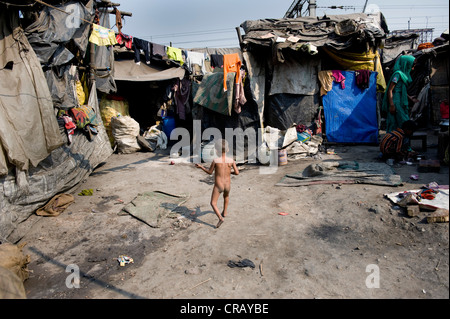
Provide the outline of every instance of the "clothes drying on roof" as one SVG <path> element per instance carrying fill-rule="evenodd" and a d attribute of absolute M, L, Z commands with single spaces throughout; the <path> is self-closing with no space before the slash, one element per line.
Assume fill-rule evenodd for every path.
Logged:
<path fill-rule="evenodd" d="M 169 59 L 176 61 L 180 63 L 180 65 L 183 65 L 184 63 L 182 52 L 182 50 L 178 48 L 171 47 L 167 47 L 167 51 L 166 52 Z"/>
<path fill-rule="evenodd" d="M 193 71 L 194 65 L 194 64 L 200 66 L 202 75 L 206 74 L 205 61 L 206 57 L 205 53 L 187 51 L 187 56 L 186 63 L 189 69 Z"/>
<path fill-rule="evenodd" d="M 151 42 L 151 57 L 161 59 L 167 56 L 166 51 L 166 47 L 163 45 L 158 44 L 154 43 Z"/>
<path fill-rule="evenodd" d="M 89 42 L 93 43 L 99 46 L 107 46 L 117 44 L 115 33 L 113 30 L 106 28 L 96 24 L 93 24 L 93 27 L 92 32 L 89 38 Z"/>
<path fill-rule="evenodd" d="M 211 67 L 214 68 L 223 68 L 224 63 L 223 56 L 224 55 L 218 54 L 212 54 L 210 55 L 211 61 Z"/>
<path fill-rule="evenodd" d="M 150 64 L 150 44 L 148 41 L 137 38 L 133 38 L 133 48 L 135 56 L 135 61 L 136 63 L 140 63 L 140 50 L 142 50 L 143 51 L 145 56 L 146 64 Z"/>
<path fill-rule="evenodd" d="M 117 43 L 121 45 L 125 45 L 126 48 L 131 50 L 132 48 L 133 50 L 133 37 L 129 35 L 124 34 L 121 32 L 119 32 L 116 36 Z"/>

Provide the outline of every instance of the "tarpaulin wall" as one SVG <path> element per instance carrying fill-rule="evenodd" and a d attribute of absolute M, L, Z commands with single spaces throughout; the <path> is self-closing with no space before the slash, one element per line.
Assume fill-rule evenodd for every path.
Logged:
<path fill-rule="evenodd" d="M 268 97 L 267 106 L 264 111 L 264 121 L 265 125 L 275 127 L 281 130 L 287 130 L 293 123 L 300 124 L 309 125 L 314 122 L 314 119 L 317 114 L 319 106 L 319 94 L 309 95 L 281 94 L 276 94 Z"/>
<path fill-rule="evenodd" d="M 345 78 L 345 88 L 342 88 L 340 83 L 333 81 L 332 90 L 322 97 L 325 118 L 326 132 L 326 137 L 329 142 L 345 143 L 378 143 L 378 126 L 376 106 L 376 92 L 377 72 L 371 72 L 369 80 L 369 87 L 363 91 L 356 85 L 355 72 L 351 71 L 342 71 L 342 74 Z"/>

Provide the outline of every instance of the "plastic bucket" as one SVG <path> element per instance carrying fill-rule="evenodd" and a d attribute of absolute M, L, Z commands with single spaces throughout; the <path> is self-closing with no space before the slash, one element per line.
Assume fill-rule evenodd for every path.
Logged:
<path fill-rule="evenodd" d="M 175 129 L 175 118 L 173 117 L 168 116 L 163 118 L 163 131 L 166 135 L 169 140 L 171 132 Z"/>
<path fill-rule="evenodd" d="M 287 165 L 287 151 L 286 149 L 282 149 L 278 151 L 278 162 L 279 166 Z"/>
<path fill-rule="evenodd" d="M 203 147 L 202 152 L 201 150 L 202 161 L 206 163 L 210 163 L 217 157 L 215 149 L 215 144 L 212 142 L 209 143 Z"/>

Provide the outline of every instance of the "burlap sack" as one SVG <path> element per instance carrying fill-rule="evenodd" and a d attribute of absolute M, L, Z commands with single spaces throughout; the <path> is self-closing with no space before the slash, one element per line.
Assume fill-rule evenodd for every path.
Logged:
<path fill-rule="evenodd" d="M 0 267 L 3 267 L 9 270 L 15 274 L 23 281 L 29 278 L 29 271 L 27 266 L 30 262 L 30 256 L 23 254 L 22 250 L 26 243 L 18 245 L 8 243 L 0 244 Z"/>
<path fill-rule="evenodd" d="M 71 204 L 74 202 L 74 198 L 72 195 L 68 194 L 59 194 L 55 196 L 44 206 L 45 207 L 39 208 L 36 212 L 36 214 L 40 216 L 57 216 L 62 212 Z"/>
<path fill-rule="evenodd" d="M 3 267 L 0 267 L 0 299 L 26 299 L 26 295 L 25 290 L 23 283 L 18 276 L 11 271 Z"/>

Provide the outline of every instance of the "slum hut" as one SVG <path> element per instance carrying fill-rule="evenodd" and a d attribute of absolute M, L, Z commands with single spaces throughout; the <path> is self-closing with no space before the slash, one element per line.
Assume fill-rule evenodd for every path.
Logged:
<path fill-rule="evenodd" d="M 414 70 L 411 71 L 412 82 L 408 87 L 408 95 L 417 97 L 417 102 L 410 102 L 410 118 L 418 124 L 419 129 L 429 129 L 433 126 L 437 126 L 442 120 L 441 109 L 443 104 L 448 103 L 448 59 L 447 57 L 449 44 L 448 37 L 445 40 L 445 33 L 431 42 L 419 43 L 419 34 L 413 33 L 401 35 L 391 35 L 387 37 L 386 42 L 381 51 L 381 58 L 383 70 L 386 78 L 390 77 L 396 61 L 401 55 L 412 55 L 416 58 Z M 382 123 L 381 128 L 384 127 Z"/>
<path fill-rule="evenodd" d="M 108 3 L 93 1 L 50 1 L 51 4 L 25 0 L 11 2 L 7 5 L 0 2 L 0 173 L 0 241 L 16 242 L 36 220 L 36 210 L 60 195 L 72 189 L 113 153 L 99 113 L 97 89 L 110 90 L 114 85 L 109 68 L 95 68 L 95 61 L 100 60 L 110 61 L 111 43 L 99 42 L 94 33 L 100 22 L 102 13 L 109 14 Z M 58 211 L 41 213 L 48 215 Z M 76 20 L 72 14 L 76 11 Z"/>
<path fill-rule="evenodd" d="M 377 143 L 378 133 L 377 101 L 376 91 L 384 91 L 386 85 L 377 49 L 381 46 L 388 30 L 382 13 L 371 15 L 360 13 L 319 17 L 301 17 L 293 19 L 267 19 L 243 22 L 241 26 L 244 31 L 241 43 L 249 77 L 253 98 L 257 103 L 262 125 L 285 130 L 295 124 L 310 127 L 314 132 L 322 122 L 324 137 L 330 142 Z M 324 122 L 319 120 L 322 113 Z"/>

